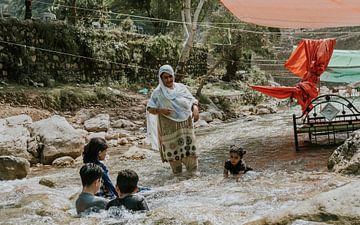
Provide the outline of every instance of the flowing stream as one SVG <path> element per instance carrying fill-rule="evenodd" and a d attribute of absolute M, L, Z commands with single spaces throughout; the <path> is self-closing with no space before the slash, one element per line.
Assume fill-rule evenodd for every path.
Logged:
<path fill-rule="evenodd" d="M 122 210 L 115 210 L 93 214 L 80 218 L 76 216 L 74 203 L 81 190 L 81 185 L 78 173 L 81 163 L 77 163 L 74 168 L 54 168 L 50 166 L 33 167 L 27 179 L 10 181 L 0 181 L 0 224 L 242 224 L 252 219 L 288 208 L 319 193 L 334 189 L 351 181 L 351 178 L 327 172 L 326 163 L 334 148 L 304 148 L 298 152 L 294 151 L 292 121 L 292 113 L 300 111 L 298 107 L 279 111 L 278 113 L 260 116 L 251 121 L 243 119 L 209 128 L 197 130 L 197 136 L 200 150 L 199 165 L 199 171 L 195 174 L 184 174 L 180 176 L 172 176 L 169 165 L 161 162 L 158 152 L 149 151 L 148 158 L 141 160 L 131 160 L 125 159 L 121 156 L 125 149 L 119 148 L 113 148 L 109 150 L 109 156 L 105 164 L 108 166 L 113 183 L 116 183 L 116 172 L 122 169 L 129 168 L 138 172 L 140 178 L 139 185 L 148 186 L 152 189 L 142 193 L 146 198 L 151 211 L 147 213 L 133 213 Z M 231 144 L 242 145 L 247 152 L 243 160 L 255 169 L 242 176 L 238 183 L 233 179 L 223 179 L 222 175 L 224 162 L 228 156 L 228 149 Z M 41 177 L 54 181 L 56 187 L 52 188 L 38 184 Z M 292 224 L 314 224 L 306 221 L 297 221 Z"/>

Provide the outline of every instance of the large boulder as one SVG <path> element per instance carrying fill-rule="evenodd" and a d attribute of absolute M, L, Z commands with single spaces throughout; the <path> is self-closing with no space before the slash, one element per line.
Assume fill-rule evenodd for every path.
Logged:
<path fill-rule="evenodd" d="M 66 120 L 64 117 L 58 116 L 56 115 L 44 120 L 38 121 L 31 125 L 31 132 L 32 136 L 36 137 L 42 142 L 38 145 L 43 148 L 40 151 L 40 162 L 44 164 L 51 164 L 54 159 L 64 156 L 69 156 L 75 158 L 81 155 L 85 141 L 84 133 L 79 130 L 74 129 Z"/>
<path fill-rule="evenodd" d="M 95 117 L 85 121 L 84 124 L 85 129 L 90 132 L 99 132 L 104 131 L 106 132 L 110 127 L 110 116 L 107 114 L 99 114 Z"/>
<path fill-rule="evenodd" d="M 27 176 L 28 173 L 30 169 L 30 164 L 27 159 L 18 157 L 10 156 L 0 156 L 0 180 L 6 180 L 21 179 Z"/>
<path fill-rule="evenodd" d="M 359 175 L 360 173 L 360 131 L 355 131 L 351 136 L 350 138 L 346 140 L 343 144 L 336 149 L 330 157 L 328 163 L 328 170 L 344 174 L 350 174 Z"/>
<path fill-rule="evenodd" d="M 331 224 L 359 224 L 360 218 L 360 208 L 359 204 L 360 200 L 360 194 L 359 190 L 360 186 L 360 180 L 357 180 L 350 183 L 330 191 L 319 194 L 302 202 L 300 202 L 291 207 L 285 208 L 276 212 L 272 212 L 267 215 L 261 216 L 258 218 L 253 219 L 243 224 L 248 225 L 265 225 L 288 224 L 293 224 L 292 222 L 300 219 L 304 219 L 312 221 L 322 222 L 326 217 Z"/>
<path fill-rule="evenodd" d="M 36 161 L 35 156 L 34 156 L 28 152 L 28 142 L 30 139 L 30 133 L 27 127 L 33 122 L 30 116 L 24 115 L 18 115 L 20 116 L 15 116 L 0 120 L 0 157 L 5 155 L 10 156 L 21 157 L 26 159 L 31 162 L 35 163 Z"/>

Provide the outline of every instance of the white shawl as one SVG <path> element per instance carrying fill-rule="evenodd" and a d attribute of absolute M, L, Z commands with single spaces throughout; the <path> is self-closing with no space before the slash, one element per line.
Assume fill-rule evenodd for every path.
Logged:
<path fill-rule="evenodd" d="M 165 72 L 171 75 L 175 78 L 173 68 L 169 65 L 164 65 L 160 67 L 158 74 L 159 84 L 153 92 L 149 101 L 146 107 L 155 108 L 168 108 L 174 110 L 170 115 L 163 115 L 176 122 L 182 122 L 188 119 L 192 114 L 191 108 L 194 103 L 197 103 L 197 101 L 192 95 L 185 85 L 180 83 L 174 83 L 173 89 L 167 88 L 163 83 L 161 79 L 161 75 Z M 159 149 L 158 136 L 158 115 L 154 115 L 146 111 L 147 123 L 147 141 L 150 142 L 153 149 Z"/>

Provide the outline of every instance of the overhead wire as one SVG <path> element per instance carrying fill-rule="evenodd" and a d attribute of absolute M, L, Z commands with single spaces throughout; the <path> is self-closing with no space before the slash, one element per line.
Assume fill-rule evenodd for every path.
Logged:
<path fill-rule="evenodd" d="M 184 24 L 191 24 L 181 21 L 173 20 L 157 18 L 142 16 L 130 14 L 113 12 L 111 11 L 105 11 L 98 9 L 93 9 L 81 7 L 65 5 L 44 2 L 37 0 L 32 1 L 42 4 L 51 5 L 55 5 L 61 7 L 69 8 L 73 8 L 81 10 L 96 12 L 121 16 L 144 19 L 153 22 L 162 22 L 179 24 L 183 25 Z M 243 25 L 248 24 L 243 22 L 239 23 L 229 22 L 230 23 L 202 22 L 197 22 L 196 24 L 201 27 L 207 27 L 217 29 L 224 29 L 234 31 L 238 31 L 250 33 L 265 34 L 272 34 L 277 35 L 280 33 L 276 31 L 257 31 L 239 28 L 225 27 L 218 27 L 213 24 L 222 25 Z M 289 29 L 281 30 L 281 34 L 286 34 L 290 35 L 299 34 L 341 34 L 343 33 L 348 34 L 350 33 L 355 34 L 360 34 L 360 31 L 328 31 L 310 30 L 308 31 L 304 29 L 299 30 Z M 255 19 L 261 19 L 260 17 Z"/>

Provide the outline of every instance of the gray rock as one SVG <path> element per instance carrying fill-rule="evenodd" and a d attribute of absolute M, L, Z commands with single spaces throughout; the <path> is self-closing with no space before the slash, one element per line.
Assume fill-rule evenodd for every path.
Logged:
<path fill-rule="evenodd" d="M 89 110 L 85 109 L 83 109 L 79 110 L 75 115 L 74 118 L 74 122 L 78 124 L 83 124 L 83 123 L 91 118 L 91 112 Z"/>
<path fill-rule="evenodd" d="M 87 137 L 87 142 L 88 142 L 93 138 L 101 138 L 105 139 L 107 133 L 105 132 L 96 132 L 94 133 L 89 133 L 89 135 Z"/>
<path fill-rule="evenodd" d="M 206 121 L 199 119 L 198 121 L 194 123 L 194 127 L 196 128 L 205 127 L 209 127 L 210 126 Z"/>
<path fill-rule="evenodd" d="M 23 114 L 22 115 L 16 116 L 14 116 L 6 118 L 7 124 L 9 126 L 19 126 L 17 125 L 26 126 L 24 127 L 28 126 L 33 123 L 32 118 L 30 116 Z"/>
<path fill-rule="evenodd" d="M 60 167 L 68 167 L 74 165 L 75 160 L 71 157 L 69 156 L 65 156 L 63 157 L 62 157 L 55 159 L 52 163 L 53 166 Z"/>
<path fill-rule="evenodd" d="M 122 128 L 132 130 L 132 129 L 136 129 L 137 127 L 137 125 L 132 122 L 128 120 L 123 119 L 119 119 L 119 120 L 113 122 L 112 127 L 115 128 Z"/>
<path fill-rule="evenodd" d="M 55 182 L 46 178 L 41 178 L 39 182 L 39 184 L 52 188 L 54 188 L 56 186 Z"/>
<path fill-rule="evenodd" d="M 351 137 L 345 141 L 342 145 L 337 148 L 330 157 L 328 163 L 328 169 L 331 171 L 344 174 L 350 174 L 359 175 L 360 173 L 360 131 L 354 131 L 356 132 L 352 133 Z"/>
<path fill-rule="evenodd" d="M 18 157 L 10 156 L 0 156 L 0 180 L 6 180 L 21 179 L 26 177 L 29 172 L 30 168 L 30 164 L 27 159 Z"/>
<path fill-rule="evenodd" d="M 95 117 L 91 119 L 85 121 L 84 124 L 85 130 L 86 130 L 90 132 L 97 132 L 106 131 L 109 129 L 110 125 L 110 116 L 107 114 L 100 114 Z"/>
<path fill-rule="evenodd" d="M 126 151 L 123 155 L 124 158 L 129 159 L 136 159 L 134 160 L 145 159 L 151 157 L 152 152 L 147 149 L 140 148 L 136 146 L 131 146 L 128 151 Z"/>
<path fill-rule="evenodd" d="M 201 113 L 200 114 L 200 120 L 203 120 L 207 122 L 208 123 L 213 121 L 212 114 L 209 112 L 203 112 Z"/>
<path fill-rule="evenodd" d="M 360 208 L 359 204 L 360 200 L 360 180 L 357 180 L 350 183 L 330 191 L 319 194 L 311 198 L 286 209 L 276 212 L 271 212 L 271 213 L 247 222 L 246 225 L 260 225 L 291 224 L 291 222 L 299 218 L 311 218 L 312 221 L 323 221 L 324 218 L 334 218 L 338 224 L 359 224 L 360 218 Z"/>
<path fill-rule="evenodd" d="M 30 117 L 23 115 L 11 117 L 4 119 L 0 119 L 0 155 L 12 156 L 25 158 L 29 161 L 34 162 L 36 161 L 34 156 L 30 154 L 27 150 L 27 144 L 30 137 L 30 133 L 26 126 L 28 126 L 32 121 Z"/>
<path fill-rule="evenodd" d="M 271 113 L 269 109 L 265 108 L 261 108 L 257 110 L 257 113 L 258 115 L 269 114 Z"/>
<path fill-rule="evenodd" d="M 128 138 L 121 138 L 120 140 L 119 138 L 118 144 L 123 145 L 125 145 L 129 143 L 130 142 L 126 139 Z"/>
<path fill-rule="evenodd" d="M 31 126 L 31 133 L 33 137 L 38 137 L 41 142 L 39 146 L 43 146 L 43 149 L 39 151 L 40 153 L 40 162 L 44 164 L 51 164 L 54 159 L 64 156 L 69 156 L 75 158 L 81 155 L 85 141 L 85 137 L 84 137 L 82 132 L 73 128 L 66 120 L 64 117 L 56 116 L 49 117 L 51 118 L 35 122 Z"/>

